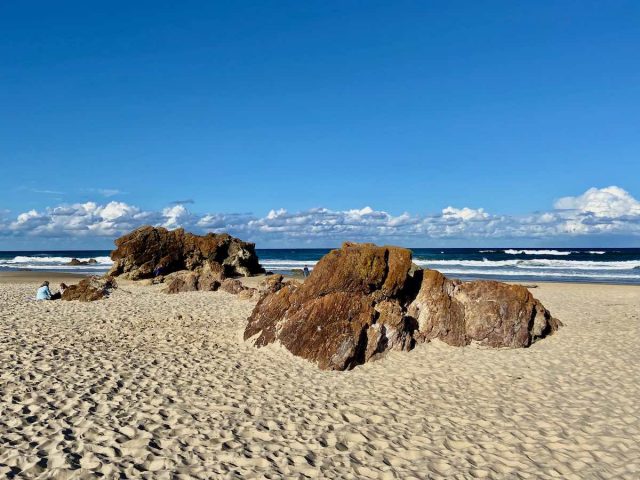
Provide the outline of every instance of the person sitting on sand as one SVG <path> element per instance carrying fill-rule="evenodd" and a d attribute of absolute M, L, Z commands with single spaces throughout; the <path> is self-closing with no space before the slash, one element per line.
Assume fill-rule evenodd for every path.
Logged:
<path fill-rule="evenodd" d="M 68 287 L 67 286 L 65 283 L 60 283 L 59 287 L 59 291 L 53 294 L 52 293 L 51 300 L 54 300 L 61 299 L 64 292 Z"/>
<path fill-rule="evenodd" d="M 52 296 L 51 292 L 49 288 L 49 283 L 50 282 L 46 281 L 38 288 L 36 296 L 36 300 L 51 300 Z"/>

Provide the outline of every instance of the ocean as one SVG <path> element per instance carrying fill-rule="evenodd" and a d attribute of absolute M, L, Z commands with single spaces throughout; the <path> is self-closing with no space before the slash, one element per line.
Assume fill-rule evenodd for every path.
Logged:
<path fill-rule="evenodd" d="M 488 279 L 531 282 L 540 281 L 596 283 L 633 284 L 640 285 L 640 248 L 557 248 L 551 249 L 525 248 L 413 248 L 414 262 L 423 267 L 439 270 L 448 276 L 465 280 L 476 279 Z M 47 272 L 80 272 L 100 274 L 106 272 L 111 264 L 108 250 L 81 250 L 75 251 L 0 251 L 0 271 L 29 270 Z M 311 269 L 320 258 L 331 249 L 257 249 L 257 253 L 263 266 L 269 271 L 280 273 L 289 273 L 295 269 L 301 269 L 306 265 Z M 68 266 L 73 257 L 85 262 L 93 257 L 98 262 L 92 265 Z"/>

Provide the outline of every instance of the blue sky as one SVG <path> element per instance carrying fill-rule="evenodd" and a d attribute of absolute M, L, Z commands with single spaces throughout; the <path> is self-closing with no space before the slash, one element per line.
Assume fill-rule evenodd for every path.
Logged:
<path fill-rule="evenodd" d="M 416 245 L 637 245 L 639 236 L 640 153 L 640 4 L 632 1 L 494 2 L 359 1 L 159 2 L 42 2 L 1 2 L 0 7 L 0 105 L 0 248 L 108 247 L 113 237 L 143 221 L 202 230 L 228 230 L 266 246 L 331 246 L 345 239 L 366 239 Z M 558 215 L 551 228 L 539 227 L 539 215 Z M 483 215 L 450 214 L 466 208 Z"/>

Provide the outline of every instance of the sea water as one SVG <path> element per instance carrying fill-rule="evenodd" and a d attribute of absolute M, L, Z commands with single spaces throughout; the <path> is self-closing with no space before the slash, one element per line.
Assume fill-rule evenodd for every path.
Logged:
<path fill-rule="evenodd" d="M 422 267 L 436 269 L 453 278 L 467 279 L 491 279 L 509 281 L 545 281 L 632 284 L 640 284 L 640 248 L 523 248 L 509 247 L 505 248 L 412 248 L 415 263 Z M 69 251 L 40 251 L 0 252 L 0 270 L 22 270 L 60 272 L 105 273 L 112 264 L 108 250 L 73 250 Z M 287 273 L 306 266 L 310 269 L 331 249 L 256 249 L 261 263 L 268 272 Z M 67 265 L 73 257 L 85 262 L 93 257 L 98 263 L 93 265 L 75 266 Z"/>

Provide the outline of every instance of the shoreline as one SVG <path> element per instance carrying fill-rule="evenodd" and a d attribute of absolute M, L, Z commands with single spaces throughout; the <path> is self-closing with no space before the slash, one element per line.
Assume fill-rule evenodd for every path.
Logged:
<path fill-rule="evenodd" d="M 97 272 L 75 273 L 48 271 L 29 270 L 31 271 L 0 271 L 0 284 L 21 283 L 35 283 L 47 280 L 51 283 L 56 284 L 62 282 L 75 282 L 87 277 L 95 275 L 101 276 L 104 274 Z M 560 286 L 564 285 L 573 286 L 603 286 L 636 288 L 640 288 L 639 284 L 600 282 L 592 282 L 570 281 L 563 282 L 551 281 L 525 281 L 482 279 L 476 279 L 482 281 L 497 281 L 509 284 L 513 284 L 522 285 L 529 288 L 537 288 L 528 286 L 535 285 L 541 285 Z M 266 275 L 263 274 L 250 277 L 239 278 L 244 282 L 248 282 L 251 286 Z M 286 279 L 304 281 L 304 277 L 282 274 Z M 445 274 L 449 278 L 458 278 L 456 277 Z M 471 280 L 461 280 L 466 282 Z"/>

